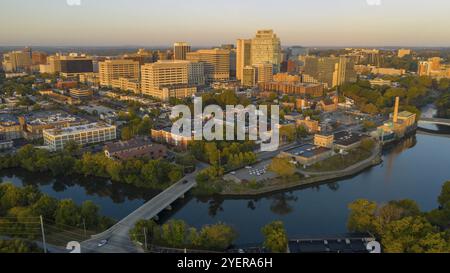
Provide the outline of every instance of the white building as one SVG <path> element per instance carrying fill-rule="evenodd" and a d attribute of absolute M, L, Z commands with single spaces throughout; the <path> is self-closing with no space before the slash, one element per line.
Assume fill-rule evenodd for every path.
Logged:
<path fill-rule="evenodd" d="M 44 141 L 45 145 L 49 147 L 54 151 L 58 151 L 64 149 L 64 145 L 68 142 L 73 141 L 81 145 L 93 144 L 98 143 L 109 141 L 116 139 L 117 135 L 116 130 L 116 126 L 110 125 L 103 123 L 93 123 L 89 124 L 70 127 L 43 130 Z"/>

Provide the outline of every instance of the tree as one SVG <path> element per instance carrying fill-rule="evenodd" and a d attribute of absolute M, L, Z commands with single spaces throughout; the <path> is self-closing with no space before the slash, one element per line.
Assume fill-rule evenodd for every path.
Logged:
<path fill-rule="evenodd" d="M 450 208 L 450 181 L 446 181 L 443 186 L 440 194 L 438 198 L 438 201 L 441 207 L 444 207 L 449 206 Z"/>
<path fill-rule="evenodd" d="M 152 220 L 142 220 L 144 219 L 137 221 L 133 228 L 129 231 L 129 234 L 132 240 L 144 243 L 146 234 L 147 238 L 147 243 L 150 244 L 159 240 L 160 233 L 159 226 Z"/>
<path fill-rule="evenodd" d="M 365 120 L 363 122 L 363 127 L 364 131 L 368 131 L 374 128 L 376 128 L 376 124 L 373 121 Z"/>
<path fill-rule="evenodd" d="M 54 198 L 50 197 L 46 195 L 43 195 L 32 207 L 33 213 L 37 216 L 43 216 L 44 219 L 53 219 L 55 218 L 55 214 L 58 206 L 58 200 Z"/>
<path fill-rule="evenodd" d="M 375 214 L 377 210 L 377 203 L 369 201 L 365 199 L 359 199 L 349 204 L 350 213 L 347 225 L 347 228 L 352 232 L 370 232 L 373 234 L 380 234 L 380 229 L 379 222 Z"/>
<path fill-rule="evenodd" d="M 286 231 L 284 225 L 281 221 L 276 221 L 267 225 L 262 228 L 262 233 L 264 236 L 264 246 L 271 251 L 275 253 L 282 253 L 287 251 L 288 240 L 287 238 Z"/>
<path fill-rule="evenodd" d="M 85 224 L 87 229 L 94 228 L 98 227 L 100 217 L 99 212 L 99 207 L 89 200 L 86 201 L 81 204 L 81 217 Z"/>
<path fill-rule="evenodd" d="M 34 243 L 18 239 L 13 239 L 15 240 L 0 240 L 0 253 L 42 253 L 43 251 Z"/>
<path fill-rule="evenodd" d="M 295 166 L 291 163 L 290 163 L 288 158 L 282 158 L 277 157 L 273 158 L 271 163 L 269 167 L 269 170 L 274 172 L 283 177 L 287 177 L 291 176 L 295 174 L 296 170 Z"/>
<path fill-rule="evenodd" d="M 76 227 L 80 225 L 81 221 L 81 217 L 80 210 L 76 205 L 73 200 L 67 199 L 63 200 L 61 200 L 58 205 L 55 215 L 55 221 L 57 225 L 65 226 L 69 226 Z"/>
<path fill-rule="evenodd" d="M 197 247 L 204 249 L 222 251 L 227 249 L 232 243 L 236 239 L 237 235 L 233 228 L 224 224 L 220 223 L 215 225 L 205 226 L 200 231 L 196 240 Z"/>
<path fill-rule="evenodd" d="M 361 141 L 360 147 L 364 150 L 369 152 L 372 151 L 374 146 L 375 146 L 375 142 L 373 140 L 369 138 L 366 138 L 362 140 Z"/>
<path fill-rule="evenodd" d="M 177 248 L 182 248 L 186 247 L 190 245 L 190 243 L 187 239 L 188 231 L 188 226 L 184 221 L 180 220 L 171 220 L 163 225 L 161 229 L 161 239 L 167 246 Z"/>
<path fill-rule="evenodd" d="M 448 252 L 449 249 L 442 233 L 437 233 L 429 222 L 425 218 L 418 216 L 420 217 L 407 217 L 397 221 L 392 222 L 386 226 L 382 240 L 382 244 L 386 253 L 441 253 Z"/>

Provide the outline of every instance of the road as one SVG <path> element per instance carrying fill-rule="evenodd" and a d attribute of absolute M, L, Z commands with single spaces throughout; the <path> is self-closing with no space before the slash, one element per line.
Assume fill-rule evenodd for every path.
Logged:
<path fill-rule="evenodd" d="M 81 243 L 82 251 L 84 253 L 138 253 L 143 251 L 141 247 L 136 246 L 131 240 L 129 236 L 129 232 L 137 221 L 143 219 L 152 219 L 162 211 L 167 208 L 176 200 L 181 197 L 196 185 L 195 177 L 199 172 L 208 166 L 207 164 L 199 163 L 195 172 L 187 175 L 181 180 L 170 187 L 121 220 L 116 224 L 107 230 L 99 234 L 95 235 L 90 239 Z M 107 244 L 99 247 L 99 243 L 103 240 L 108 240 Z"/>

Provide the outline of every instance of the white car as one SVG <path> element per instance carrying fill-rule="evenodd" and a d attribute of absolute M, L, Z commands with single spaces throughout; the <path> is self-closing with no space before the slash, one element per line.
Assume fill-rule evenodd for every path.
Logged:
<path fill-rule="evenodd" d="M 248 169 L 252 169 L 254 167 L 250 166 L 247 166 L 244 168 Z"/>
<path fill-rule="evenodd" d="M 98 247 L 101 247 L 107 244 L 109 242 L 106 240 L 102 240 L 98 243 Z"/>
<path fill-rule="evenodd" d="M 235 175 L 237 173 L 233 171 L 229 174 Z"/>

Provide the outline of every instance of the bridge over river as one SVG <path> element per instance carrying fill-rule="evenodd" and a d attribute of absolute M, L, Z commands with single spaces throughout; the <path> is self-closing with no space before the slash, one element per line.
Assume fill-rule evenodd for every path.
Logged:
<path fill-rule="evenodd" d="M 87 253 L 91 252 L 110 253 L 135 253 L 143 251 L 133 243 L 129 236 L 129 232 L 137 221 L 143 219 L 152 219 L 157 217 L 159 213 L 166 209 L 169 209 L 172 203 L 178 199 L 183 198 L 186 193 L 196 186 L 196 182 L 195 178 L 199 171 L 207 167 L 207 165 L 201 163 L 197 165 L 197 170 L 193 173 L 186 176 L 181 180 L 165 190 L 130 214 L 102 233 L 92 236 L 91 239 L 81 242 L 82 252 Z M 103 240 L 109 241 L 103 246 L 99 247 L 98 244 Z"/>

